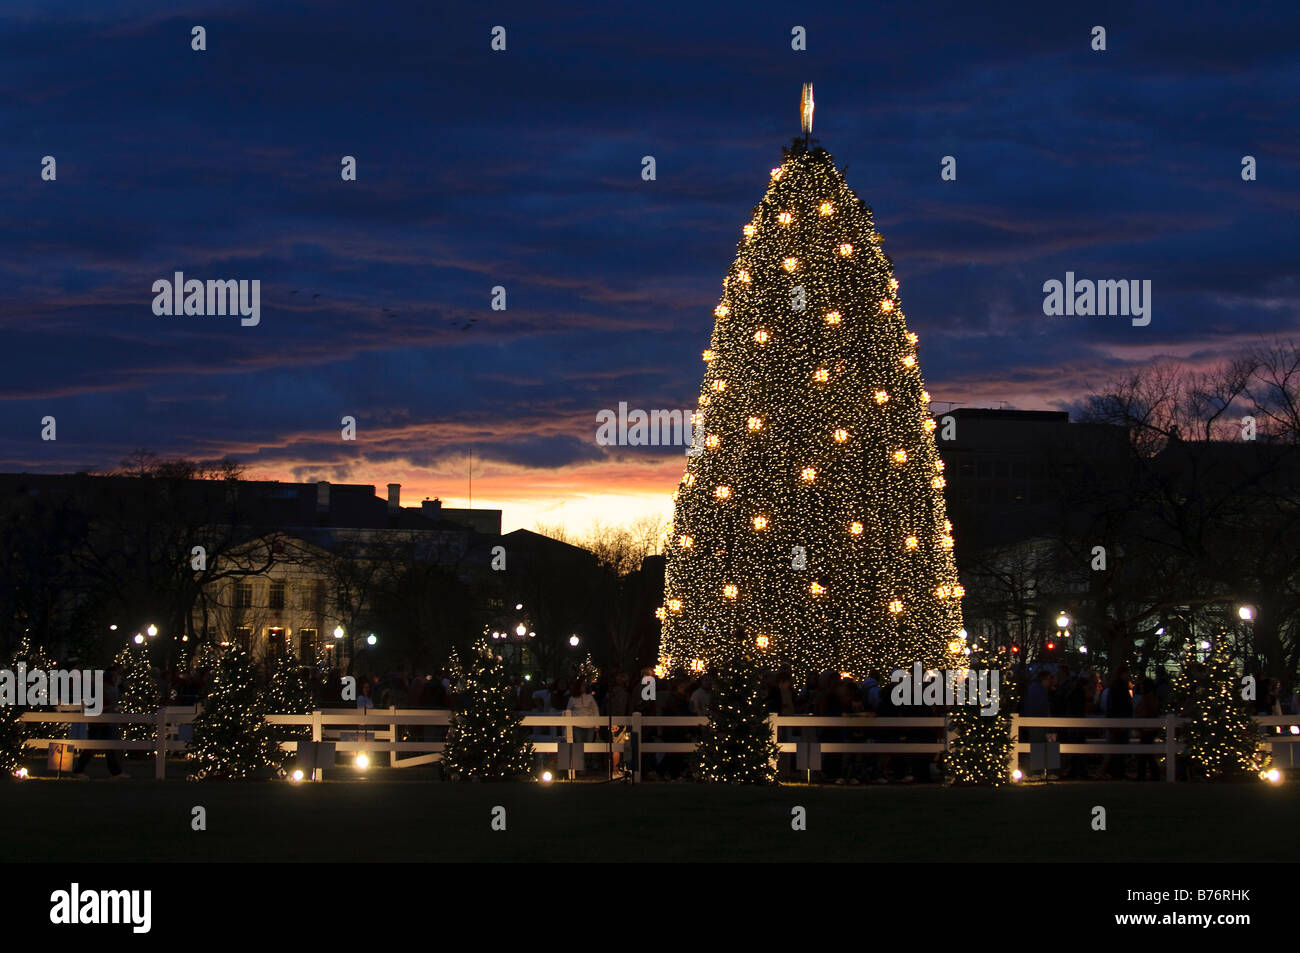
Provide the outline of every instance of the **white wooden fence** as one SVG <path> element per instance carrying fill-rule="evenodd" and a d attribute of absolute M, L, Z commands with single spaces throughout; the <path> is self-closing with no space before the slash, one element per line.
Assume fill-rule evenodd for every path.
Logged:
<path fill-rule="evenodd" d="M 945 717 L 876 717 L 872 714 L 829 717 L 771 715 L 767 719 L 781 753 L 807 758 L 809 754 L 941 754 L 949 749 L 953 736 Z M 689 716 L 578 716 L 562 713 L 523 715 L 523 726 L 533 730 L 533 747 L 540 754 L 578 755 L 608 753 L 630 759 L 635 782 L 641 780 L 643 756 L 662 753 L 688 753 L 696 750 L 694 741 L 646 740 L 651 729 L 689 729 L 705 726 L 706 718 Z M 310 726 L 312 741 L 335 740 L 339 752 L 388 753 L 391 767 L 401 768 L 440 761 L 446 743 L 440 740 L 399 740 L 401 727 L 447 727 L 451 714 L 447 709 L 320 709 L 304 715 L 268 714 L 267 723 L 284 726 Z M 1110 731 L 1162 731 L 1165 739 L 1154 743 L 1114 743 L 1096 740 L 1059 742 L 1061 755 L 1164 755 L 1167 782 L 1176 779 L 1176 758 L 1183 746 L 1176 739 L 1176 728 L 1187 721 L 1171 714 L 1155 718 L 1101 718 L 1026 717 L 1011 715 L 1013 746 L 1008 770 L 1015 770 L 1021 754 L 1031 753 L 1031 742 L 1019 741 L 1020 729 L 1042 728 L 1049 732 L 1067 731 L 1109 738 Z M 135 741 L 108 739 L 28 739 L 27 746 L 44 750 L 52 743 L 71 743 L 80 750 L 152 751 L 155 758 L 155 778 L 164 779 L 167 753 L 183 753 L 187 744 L 179 737 L 180 726 L 192 724 L 199 707 L 162 707 L 153 714 L 85 714 L 79 710 L 23 713 L 21 721 L 39 723 L 150 724 L 154 729 L 154 739 Z M 1289 766 L 1300 763 L 1300 716 L 1257 716 L 1276 757 Z M 934 741 L 823 741 L 810 729 L 835 729 L 854 732 L 934 731 Z M 574 729 L 622 729 L 611 740 L 574 742 Z M 782 729 L 799 729 L 797 740 L 781 740 Z M 297 741 L 284 741 L 281 747 L 296 752 Z"/>

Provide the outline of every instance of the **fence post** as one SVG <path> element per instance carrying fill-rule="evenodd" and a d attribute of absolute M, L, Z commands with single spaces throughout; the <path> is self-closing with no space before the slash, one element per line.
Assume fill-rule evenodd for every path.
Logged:
<path fill-rule="evenodd" d="M 1164 743 L 1166 763 L 1166 782 L 1172 783 L 1176 781 L 1176 755 L 1177 747 L 1176 736 L 1177 716 L 1168 713 L 1165 717 L 1165 739 Z"/>
<path fill-rule="evenodd" d="M 395 744 L 398 740 L 398 736 L 396 718 L 396 705 L 390 705 L 390 717 L 392 720 L 389 725 L 390 736 L 389 741 Z M 390 751 L 390 767 L 394 767 L 397 765 L 398 753 L 394 746 Z"/>
<path fill-rule="evenodd" d="M 571 746 L 573 742 L 573 728 L 571 719 L 572 715 L 571 710 L 566 709 L 564 713 L 565 721 L 564 731 L 566 744 Z M 574 757 L 572 747 L 569 748 L 569 767 L 567 773 L 568 780 L 573 781 L 575 774 L 572 766 Z M 585 755 L 578 755 L 584 759 L 582 763 L 585 769 Z"/>
<path fill-rule="evenodd" d="M 322 741 L 323 734 L 322 729 L 322 712 L 318 709 L 314 709 L 312 713 L 312 741 L 317 742 Z M 312 781 L 323 781 L 324 772 L 320 762 L 320 752 L 318 747 L 315 753 L 315 766 L 312 773 Z"/>
<path fill-rule="evenodd" d="M 156 780 L 165 780 L 166 770 L 167 734 L 167 726 L 166 710 L 165 706 L 159 708 L 155 715 L 156 738 L 157 738 L 155 773 Z"/>
<path fill-rule="evenodd" d="M 631 714 L 630 743 L 633 764 L 632 768 L 633 774 L 633 784 L 641 784 L 642 758 L 641 750 L 642 736 L 642 714 L 639 710 Z"/>
<path fill-rule="evenodd" d="M 1013 775 L 1018 768 L 1019 750 L 1018 752 L 1019 738 L 1019 714 L 1013 712 L 1010 718 L 1010 756 L 1008 769 L 1009 775 Z"/>

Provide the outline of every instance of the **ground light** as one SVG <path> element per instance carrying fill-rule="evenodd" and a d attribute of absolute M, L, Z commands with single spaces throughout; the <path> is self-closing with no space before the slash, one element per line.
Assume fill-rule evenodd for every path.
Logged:
<path fill-rule="evenodd" d="M 545 783 L 549 783 L 553 780 L 553 776 L 552 772 L 548 771 L 544 771 L 541 776 L 541 780 Z"/>
<path fill-rule="evenodd" d="M 1015 769 L 1011 775 L 1012 780 L 1018 782 L 1023 780 L 1023 774 L 1021 770 Z"/>
<path fill-rule="evenodd" d="M 27 779 L 29 776 L 28 768 L 24 767 L 20 767 L 12 772 L 13 776 L 18 779 Z"/>
<path fill-rule="evenodd" d="M 354 766 L 361 771 L 367 770 L 370 764 L 370 761 L 367 754 L 363 752 L 357 754 L 354 760 Z"/>
<path fill-rule="evenodd" d="M 304 781 L 304 772 L 300 769 L 295 769 L 290 776 L 290 780 L 296 783 Z"/>
<path fill-rule="evenodd" d="M 1261 779 L 1275 784 L 1281 783 L 1283 776 L 1280 770 L 1274 768 L 1269 770 L 1260 772 Z"/>

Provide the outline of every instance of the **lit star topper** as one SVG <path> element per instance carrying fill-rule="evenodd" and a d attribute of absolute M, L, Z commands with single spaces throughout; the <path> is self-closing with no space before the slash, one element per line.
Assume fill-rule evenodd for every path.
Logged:
<path fill-rule="evenodd" d="M 813 122 L 814 101 L 813 96 L 813 83 L 804 83 L 802 88 L 801 103 L 801 127 L 805 135 L 811 134 Z"/>

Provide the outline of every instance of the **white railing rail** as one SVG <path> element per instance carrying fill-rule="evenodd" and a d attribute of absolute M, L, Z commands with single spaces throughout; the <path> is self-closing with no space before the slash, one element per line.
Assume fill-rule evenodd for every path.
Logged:
<path fill-rule="evenodd" d="M 953 737 L 947 717 L 877 717 L 873 714 L 829 717 L 769 714 L 772 737 L 782 754 L 796 754 L 800 762 L 812 765 L 821 754 L 940 754 L 948 750 Z M 532 731 L 534 749 L 540 754 L 561 754 L 562 764 L 584 754 L 615 753 L 632 760 L 634 779 L 639 782 L 644 755 L 693 752 L 694 740 L 663 740 L 655 730 L 691 731 L 707 725 L 707 718 L 695 716 L 652 716 L 635 713 L 624 716 L 575 716 L 568 712 L 523 715 L 521 724 Z M 406 767 L 440 761 L 445 747 L 443 739 L 401 740 L 400 728 L 447 728 L 452 718 L 448 709 L 394 709 L 319 709 L 306 714 L 270 714 L 265 718 L 271 725 L 309 727 L 313 742 L 333 740 L 339 752 L 389 753 L 392 767 Z M 1153 718 L 1029 717 L 1012 714 L 1010 770 L 1014 770 L 1021 754 L 1031 753 L 1033 743 L 1019 740 L 1022 728 L 1108 737 L 1113 732 L 1147 731 L 1163 735 L 1162 741 L 1113 743 L 1108 740 L 1058 741 L 1060 755 L 1159 754 L 1166 758 L 1166 780 L 1175 781 L 1177 756 L 1182 752 L 1176 729 L 1187 721 L 1172 714 Z M 52 724 L 147 724 L 153 727 L 153 739 L 130 741 L 114 739 L 35 738 L 25 741 L 31 748 L 46 749 L 52 743 L 71 743 L 79 750 L 152 751 L 155 757 L 155 778 L 164 779 L 167 753 L 182 753 L 187 747 L 178 730 L 193 723 L 200 706 L 169 706 L 150 714 L 104 713 L 92 716 L 76 710 L 23 713 L 22 722 Z M 1300 742 L 1300 716 L 1256 716 L 1276 754 L 1286 745 L 1289 765 L 1300 761 L 1300 750 L 1289 746 Z M 860 733 L 933 730 L 934 741 L 872 740 L 830 741 L 817 738 L 818 729 Z M 574 729 L 601 729 L 617 729 L 605 740 L 575 741 Z M 281 741 L 282 748 L 296 752 L 298 741 Z"/>

